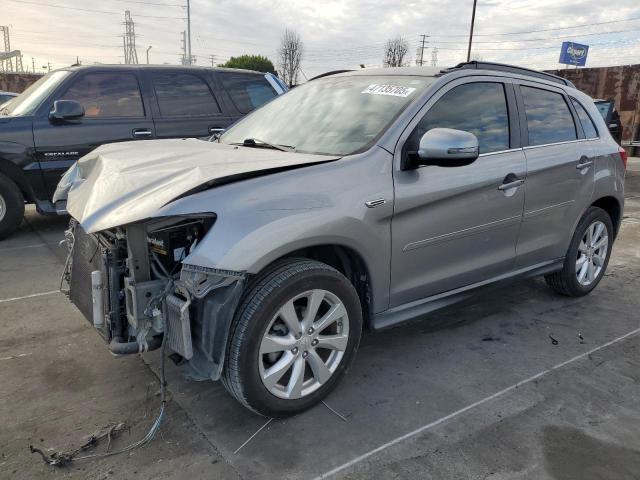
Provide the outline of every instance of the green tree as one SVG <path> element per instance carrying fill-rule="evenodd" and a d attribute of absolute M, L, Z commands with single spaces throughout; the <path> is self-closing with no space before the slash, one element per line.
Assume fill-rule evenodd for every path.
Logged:
<path fill-rule="evenodd" d="M 236 57 L 232 57 L 225 63 L 221 65 L 222 67 L 252 70 L 263 72 L 276 73 L 274 65 L 267 57 L 260 55 L 243 55 Z"/>

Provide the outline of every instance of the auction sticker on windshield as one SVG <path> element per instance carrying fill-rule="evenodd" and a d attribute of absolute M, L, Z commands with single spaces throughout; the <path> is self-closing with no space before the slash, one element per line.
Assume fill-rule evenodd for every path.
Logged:
<path fill-rule="evenodd" d="M 360 93 L 366 94 L 379 95 L 385 95 L 401 97 L 407 97 L 414 92 L 417 88 L 393 85 L 381 84 L 371 84 L 364 90 Z"/>

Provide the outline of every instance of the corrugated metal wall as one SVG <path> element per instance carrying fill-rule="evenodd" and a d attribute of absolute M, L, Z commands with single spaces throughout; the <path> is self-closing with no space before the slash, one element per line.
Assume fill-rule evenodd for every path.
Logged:
<path fill-rule="evenodd" d="M 21 93 L 33 83 L 42 77 L 42 75 L 22 73 L 0 73 L 0 90 L 13 92 L 17 93 Z"/>
<path fill-rule="evenodd" d="M 549 72 L 571 80 L 577 88 L 594 98 L 605 99 L 614 99 L 616 107 L 620 114 L 623 127 L 623 141 L 640 140 L 640 65 L 631 65 L 596 68 L 562 69 Z"/>

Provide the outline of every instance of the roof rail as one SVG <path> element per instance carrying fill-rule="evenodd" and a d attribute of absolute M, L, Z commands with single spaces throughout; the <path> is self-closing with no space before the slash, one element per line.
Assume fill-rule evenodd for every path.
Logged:
<path fill-rule="evenodd" d="M 354 71 L 351 69 L 341 69 L 343 70 L 338 70 L 330 71 L 317 75 L 310 79 L 308 79 L 308 81 L 312 81 L 317 79 L 336 74 L 344 73 Z"/>
<path fill-rule="evenodd" d="M 456 70 L 465 69 L 494 70 L 529 76 L 538 78 L 569 86 L 575 88 L 574 84 L 570 81 L 564 78 L 548 73 L 511 65 L 490 62 L 476 61 L 472 61 L 468 62 L 463 62 L 453 67 L 441 71 L 440 74 L 445 74 Z"/>

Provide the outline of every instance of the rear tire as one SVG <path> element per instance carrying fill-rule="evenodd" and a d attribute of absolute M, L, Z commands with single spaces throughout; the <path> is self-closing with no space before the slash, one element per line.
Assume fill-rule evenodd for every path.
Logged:
<path fill-rule="evenodd" d="M 575 231 L 565 258 L 562 270 L 545 276 L 546 283 L 555 291 L 565 296 L 580 297 L 590 293 L 597 285 L 605 273 L 610 257 L 613 240 L 613 225 L 609 214 L 601 208 L 595 207 L 590 207 L 580 221 Z"/>
<path fill-rule="evenodd" d="M 20 224 L 23 218 L 25 209 L 24 202 L 24 198 L 18 186 L 8 177 L 0 172 L 0 240 L 4 239 L 16 230 Z"/>
<path fill-rule="evenodd" d="M 243 405 L 255 412 L 268 417 L 284 417 L 304 411 L 321 401 L 335 387 L 347 370 L 357 350 L 362 330 L 362 312 L 359 298 L 352 284 L 339 272 L 326 264 L 306 259 L 287 259 L 272 266 L 256 277 L 246 292 L 234 319 L 222 377 L 225 388 Z"/>

